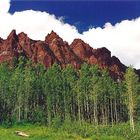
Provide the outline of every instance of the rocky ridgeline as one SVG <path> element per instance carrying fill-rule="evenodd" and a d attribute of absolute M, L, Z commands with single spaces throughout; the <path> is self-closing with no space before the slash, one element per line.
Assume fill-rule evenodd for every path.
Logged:
<path fill-rule="evenodd" d="M 55 63 L 56 63 L 62 66 L 60 67 L 64 67 L 69 64 L 70 64 L 76 68 L 80 68 L 81 64 L 83 63 L 87 63 L 93 65 L 98 64 L 100 68 L 106 68 L 110 71 L 110 75 L 115 79 L 119 78 L 123 78 L 122 77 L 127 67 L 121 63 L 119 59 L 115 56 L 111 56 L 111 52 L 107 49 L 105 47 L 97 49 L 93 49 L 91 46 L 80 39 L 75 39 L 70 45 L 60 37 L 54 32 L 53 31 L 49 34 L 46 36 L 45 41 L 36 41 L 29 38 L 27 34 L 23 33 L 23 32 L 17 35 L 15 30 L 13 30 L 9 35 L 5 41 L 1 37 L 0 40 L 0 64 L 4 61 L 10 61 L 14 58 L 18 59 L 19 56 L 24 56 L 28 59 L 30 59 L 35 63 L 39 62 L 45 65 L 46 68 L 50 67 Z M 140 72 L 138 71 L 137 71 L 138 75 Z"/>

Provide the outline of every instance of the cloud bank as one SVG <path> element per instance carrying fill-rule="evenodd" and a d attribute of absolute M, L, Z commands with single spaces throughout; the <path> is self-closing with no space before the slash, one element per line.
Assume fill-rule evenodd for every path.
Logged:
<path fill-rule="evenodd" d="M 1 0 L 0 3 L 0 14 L 8 12 L 10 7 L 10 0 Z"/>
<path fill-rule="evenodd" d="M 136 19 L 128 20 L 124 20 L 119 23 L 116 23 L 114 26 L 109 23 L 105 23 L 104 27 L 91 28 L 87 31 L 86 31 L 81 34 L 78 31 L 75 26 L 69 25 L 71 24 L 64 23 L 63 18 L 59 17 L 58 19 L 55 15 L 52 15 L 46 12 L 42 12 L 38 11 L 28 10 L 20 12 L 16 12 L 13 14 L 8 13 L 10 6 L 10 0 L 0 0 L 0 17 L 1 21 L 0 26 L 0 36 L 4 38 L 6 38 L 9 33 L 12 29 L 16 29 L 18 33 L 23 31 L 24 32 L 28 34 L 32 39 L 43 40 L 44 40 L 45 36 L 53 30 L 59 34 L 62 38 L 70 43 L 72 42 L 74 38 L 80 38 L 91 45 L 94 48 L 107 47 L 112 53 L 112 54 L 117 56 L 125 65 L 129 65 L 131 64 L 136 68 L 140 68 L 140 60 L 139 62 L 140 54 L 140 17 Z"/>

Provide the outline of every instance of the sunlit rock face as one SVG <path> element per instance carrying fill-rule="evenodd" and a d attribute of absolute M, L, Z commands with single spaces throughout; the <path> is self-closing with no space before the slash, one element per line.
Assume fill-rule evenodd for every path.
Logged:
<path fill-rule="evenodd" d="M 65 67 L 70 64 L 71 65 L 75 68 L 80 68 L 81 64 L 86 63 L 90 64 L 91 65 L 97 65 L 102 69 L 108 69 L 112 78 L 117 79 L 122 79 L 124 73 L 127 67 L 121 63 L 119 59 L 115 56 L 111 56 L 111 52 L 107 49 L 105 47 L 96 49 L 92 48 L 89 44 L 86 43 L 80 39 L 74 39 L 74 40 L 70 45 L 60 37 L 53 31 L 49 34 L 46 36 L 45 41 L 35 40 L 30 39 L 27 34 L 26 34 L 22 32 L 17 35 L 15 30 L 14 29 L 4 41 L 1 37 L 0 40 L 0 64 L 4 61 L 12 61 L 13 59 L 17 59 L 21 56 L 25 56 L 25 58 L 30 59 L 32 60 L 34 64 L 38 63 L 38 62 L 43 64 L 46 68 L 50 67 L 55 63 L 59 64 L 61 67 Z M 140 72 L 138 71 L 137 71 L 138 75 Z"/>

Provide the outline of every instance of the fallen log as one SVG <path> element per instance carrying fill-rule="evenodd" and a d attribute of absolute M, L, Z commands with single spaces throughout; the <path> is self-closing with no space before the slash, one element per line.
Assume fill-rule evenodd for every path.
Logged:
<path fill-rule="evenodd" d="M 21 131 L 15 131 L 16 135 L 24 137 L 29 137 L 29 135 Z"/>

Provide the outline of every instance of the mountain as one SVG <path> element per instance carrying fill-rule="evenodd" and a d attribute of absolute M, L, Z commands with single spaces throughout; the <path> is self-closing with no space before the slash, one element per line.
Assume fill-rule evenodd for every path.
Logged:
<path fill-rule="evenodd" d="M 83 63 L 87 63 L 91 65 L 93 65 L 98 64 L 101 69 L 107 68 L 109 71 L 111 76 L 115 79 L 121 79 L 127 67 L 123 64 L 120 61 L 117 57 L 113 56 L 111 56 L 111 52 L 106 48 L 105 47 L 97 49 L 93 49 L 91 46 L 80 39 L 75 39 L 70 45 L 60 37 L 53 31 L 49 34 L 46 36 L 45 41 L 35 40 L 30 39 L 27 34 L 23 33 L 23 32 L 17 35 L 15 30 L 13 30 L 5 40 L 1 38 L 0 39 L 0 63 L 4 62 L 5 61 L 10 61 L 14 58 L 18 59 L 19 56 L 24 56 L 29 59 L 30 59 L 35 63 L 39 62 L 45 65 L 46 69 L 47 68 L 51 66 L 55 63 L 56 63 L 62 66 L 60 67 L 64 67 L 69 64 L 70 64 L 76 68 L 80 68 L 81 64 Z M 140 71 L 136 71 L 139 75 L 140 75 Z"/>

